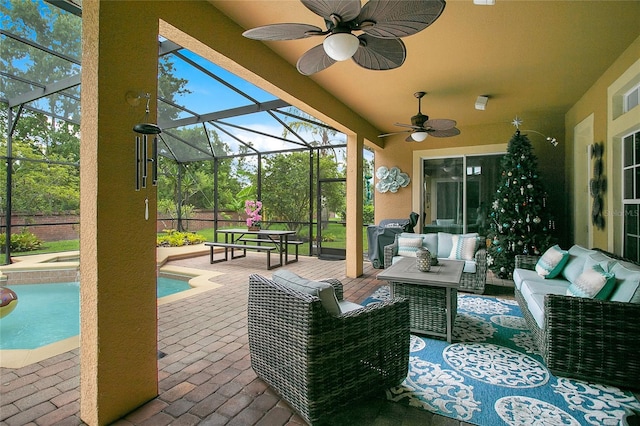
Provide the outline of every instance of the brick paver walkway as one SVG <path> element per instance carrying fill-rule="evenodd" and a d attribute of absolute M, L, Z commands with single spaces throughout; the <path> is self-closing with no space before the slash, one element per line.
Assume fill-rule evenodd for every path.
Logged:
<path fill-rule="evenodd" d="M 114 424 L 149 426 L 176 425 L 289 425 L 306 424 L 251 370 L 246 325 L 246 307 L 248 276 L 255 272 L 270 278 L 272 272 L 265 270 L 263 253 L 248 253 L 246 258 L 210 265 L 207 256 L 171 261 L 175 265 L 208 270 L 214 269 L 224 273 L 213 280 L 224 285 L 216 289 L 159 307 L 159 335 L 158 348 L 162 356 L 159 360 L 159 395 Z M 79 353 L 77 349 L 20 369 L 1 369 L 0 408 L 0 425 L 82 425 L 79 410 Z M 387 401 L 383 393 L 378 397 L 354 405 L 347 411 L 333 417 L 331 425 L 460 425 L 465 423 L 432 414 L 422 410 Z M 302 256 L 299 261 L 285 267 L 312 280 L 331 277 L 343 280 L 346 301 L 360 302 L 384 282 L 374 279 L 378 271 L 365 262 L 365 275 L 355 279 L 344 278 L 344 261 L 328 261 Z M 504 287 L 495 287 L 493 291 L 504 289 L 507 294 L 512 291 Z"/>

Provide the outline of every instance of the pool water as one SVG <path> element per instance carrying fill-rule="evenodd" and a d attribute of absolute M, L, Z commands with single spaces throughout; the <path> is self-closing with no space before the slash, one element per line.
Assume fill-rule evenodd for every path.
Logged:
<path fill-rule="evenodd" d="M 0 350 L 9 349 L 33 349 L 78 335 L 80 329 L 79 283 L 39 284 L 29 284 L 9 286 L 18 296 L 18 303 L 15 309 L 8 315 L 0 320 Z M 190 289 L 188 282 L 180 280 L 158 277 L 157 296 L 159 298 Z"/>

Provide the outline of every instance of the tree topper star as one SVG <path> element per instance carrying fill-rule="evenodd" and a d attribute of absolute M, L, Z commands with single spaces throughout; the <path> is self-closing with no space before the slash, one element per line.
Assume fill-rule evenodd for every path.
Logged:
<path fill-rule="evenodd" d="M 519 129 L 519 128 L 522 123 L 522 119 L 516 116 L 512 123 L 516 128 L 518 131 Z"/>

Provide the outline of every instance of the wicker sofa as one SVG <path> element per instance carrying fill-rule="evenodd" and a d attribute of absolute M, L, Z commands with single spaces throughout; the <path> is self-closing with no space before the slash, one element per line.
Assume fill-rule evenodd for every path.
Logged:
<path fill-rule="evenodd" d="M 640 315 L 640 267 L 634 264 L 597 250 L 589 250 L 575 244 L 569 251 L 568 261 L 558 276 L 547 280 L 534 272 L 539 257 L 516 255 L 516 268 L 514 272 L 515 296 L 542 356 L 549 370 L 556 375 L 633 389 L 640 389 L 640 359 L 638 347 L 640 340 L 640 330 L 636 323 Z M 569 287 L 586 269 L 591 268 L 596 264 L 606 265 L 615 276 L 616 282 L 613 292 L 604 300 L 566 295 Z"/>
<path fill-rule="evenodd" d="M 407 376 L 409 359 L 409 307 L 407 299 L 398 298 L 364 307 L 343 300 L 342 284 L 337 280 L 309 281 L 278 269 L 271 280 L 256 274 L 249 276 L 248 317 L 248 333 L 252 369 L 270 386 L 303 418 L 310 424 L 326 421 L 335 412 L 355 400 L 400 384 Z M 333 303 L 326 295 L 334 298 L 341 312 L 329 313 L 327 303 Z M 313 285 L 323 285 L 331 287 L 329 293 L 324 288 L 314 296 Z"/>
<path fill-rule="evenodd" d="M 437 233 L 419 234 L 413 234 L 403 233 L 396 235 L 394 243 L 384 247 L 384 267 L 387 268 L 392 265 L 394 261 L 403 256 L 411 255 L 411 252 L 404 252 L 399 242 L 403 238 L 422 238 L 423 244 L 433 255 L 437 253 L 437 258 L 451 258 L 453 242 L 454 236 L 474 239 L 476 243 L 474 252 L 467 256 L 463 256 L 465 264 L 458 290 L 468 292 L 472 292 L 481 294 L 485 291 L 487 268 L 487 254 L 484 239 L 476 233 L 460 234 L 454 234 L 442 232 Z"/>

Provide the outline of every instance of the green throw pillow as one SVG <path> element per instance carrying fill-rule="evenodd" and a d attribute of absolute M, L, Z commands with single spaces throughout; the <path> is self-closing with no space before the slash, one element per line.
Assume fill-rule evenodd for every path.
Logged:
<path fill-rule="evenodd" d="M 536 272 L 542 277 L 547 279 L 554 278 L 561 272 L 569 257 L 569 252 L 560 248 L 558 245 L 555 245 L 548 249 L 538 261 L 535 267 Z"/>
<path fill-rule="evenodd" d="M 600 264 L 596 264 L 590 269 L 585 270 L 569 287 L 566 294 L 569 296 L 581 297 L 602 300 L 606 300 L 615 287 L 616 279 L 614 274 L 604 270 Z"/>

